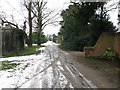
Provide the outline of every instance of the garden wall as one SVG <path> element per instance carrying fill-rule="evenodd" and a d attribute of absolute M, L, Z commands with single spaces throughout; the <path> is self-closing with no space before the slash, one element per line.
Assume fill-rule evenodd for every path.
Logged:
<path fill-rule="evenodd" d="M 114 49 L 118 52 L 118 53 L 120 57 L 120 32 L 116 34 L 115 37 Z"/>
<path fill-rule="evenodd" d="M 95 46 L 93 47 L 86 47 L 84 48 L 85 56 L 93 56 L 100 55 L 104 54 L 104 53 L 107 48 L 111 48 L 115 50 L 119 53 L 119 57 L 120 55 L 120 33 L 114 34 L 116 33 L 111 33 L 106 32 L 102 33 L 97 42 Z"/>

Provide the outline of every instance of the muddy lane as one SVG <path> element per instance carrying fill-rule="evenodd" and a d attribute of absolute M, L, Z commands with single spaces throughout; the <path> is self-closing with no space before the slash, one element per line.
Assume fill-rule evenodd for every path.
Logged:
<path fill-rule="evenodd" d="M 43 49 L 42 49 L 41 53 L 34 55 L 18 57 L 9 58 L 6 60 L 16 60 L 20 62 L 21 60 L 21 64 L 16 69 L 16 71 L 12 72 L 7 72 L 7 75 L 5 70 L 0 73 L 1 74 L 0 77 L 1 77 L 0 80 L 7 80 L 0 83 L 1 84 L 0 88 L 17 88 L 15 89 L 24 88 L 97 88 L 94 84 L 81 74 L 70 61 L 70 60 L 66 58 L 65 52 L 58 48 L 58 46 L 54 43 L 49 41 L 50 42 L 46 42 L 48 43 L 44 45 L 47 46 Z M 11 78 L 12 82 L 7 83 Z M 7 79 L 8 75 L 12 75 L 9 78 L 8 77 Z M 3 72 L 4 72 L 4 77 L 2 77 Z"/>
<path fill-rule="evenodd" d="M 18 88 L 24 88 L 22 87 L 27 88 L 98 88 L 93 84 L 92 83 L 92 82 L 86 79 L 73 65 L 66 57 L 64 53 L 64 51 L 63 51 L 56 46 L 53 42 L 50 42 L 50 45 L 47 46 L 43 52 L 44 53 L 44 57 L 46 58 L 44 61 L 43 66 L 43 70 L 39 70 L 41 69 L 39 68 L 41 64 L 42 63 L 37 64 L 39 65 L 33 68 L 36 68 L 36 73 L 37 73 L 33 78 L 27 79 L 29 80 Z"/>

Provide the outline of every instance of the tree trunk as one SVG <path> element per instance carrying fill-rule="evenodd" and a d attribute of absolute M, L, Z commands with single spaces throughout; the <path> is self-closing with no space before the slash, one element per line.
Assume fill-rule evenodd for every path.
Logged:
<path fill-rule="evenodd" d="M 32 2 L 30 2 L 29 5 L 29 12 L 28 10 L 29 14 L 28 13 L 29 17 L 29 41 L 27 42 L 29 42 L 28 46 L 31 47 L 32 47 L 32 18 L 31 13 L 32 9 L 31 11 L 32 7 Z"/>
<path fill-rule="evenodd" d="M 38 32 L 38 45 L 41 45 L 42 41 L 41 43 L 41 36 L 42 28 L 42 24 L 39 18 Z"/>
<path fill-rule="evenodd" d="M 38 19 L 37 17 L 38 25 L 38 45 L 41 45 L 41 38 L 42 26 L 42 15 L 41 6 L 39 6 L 39 1 L 38 3 Z"/>
<path fill-rule="evenodd" d="M 103 15 L 104 11 L 104 5 L 101 5 L 101 9 L 100 18 L 101 22 L 103 20 L 104 14 Z"/>
<path fill-rule="evenodd" d="M 38 32 L 38 45 L 41 45 L 41 32 Z"/>

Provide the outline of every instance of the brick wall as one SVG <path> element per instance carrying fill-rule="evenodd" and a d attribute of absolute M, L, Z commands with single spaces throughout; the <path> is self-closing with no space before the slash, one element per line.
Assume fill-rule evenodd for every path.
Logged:
<path fill-rule="evenodd" d="M 104 54 L 105 50 L 105 49 L 110 48 L 111 48 L 117 51 L 119 54 L 120 56 L 120 33 L 115 34 L 113 33 L 104 33 L 106 32 L 102 33 L 97 42 L 95 46 L 90 48 L 93 48 L 91 49 L 87 47 L 84 48 L 85 55 L 88 56 L 93 56 L 100 55 Z"/>
<path fill-rule="evenodd" d="M 120 57 L 120 32 L 116 34 L 115 39 L 114 48 L 118 53 Z"/>

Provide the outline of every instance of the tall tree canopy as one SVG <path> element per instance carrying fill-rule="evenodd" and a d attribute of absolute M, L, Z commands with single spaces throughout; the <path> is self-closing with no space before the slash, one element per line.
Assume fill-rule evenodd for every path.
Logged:
<path fill-rule="evenodd" d="M 105 10 L 104 5 L 106 3 L 100 2 L 84 2 L 78 3 L 72 2 L 71 6 L 70 4 L 68 8 L 68 9 L 62 11 L 61 15 L 63 19 L 63 21 L 61 21 L 61 27 L 60 31 L 62 34 L 63 39 L 62 44 L 63 47 L 67 49 L 75 50 L 79 50 L 83 51 L 83 48 L 86 46 L 93 46 L 95 44 L 99 37 L 102 32 L 115 32 L 115 28 L 112 23 L 112 22 L 109 21 L 109 17 L 106 12 L 106 8 Z"/>

